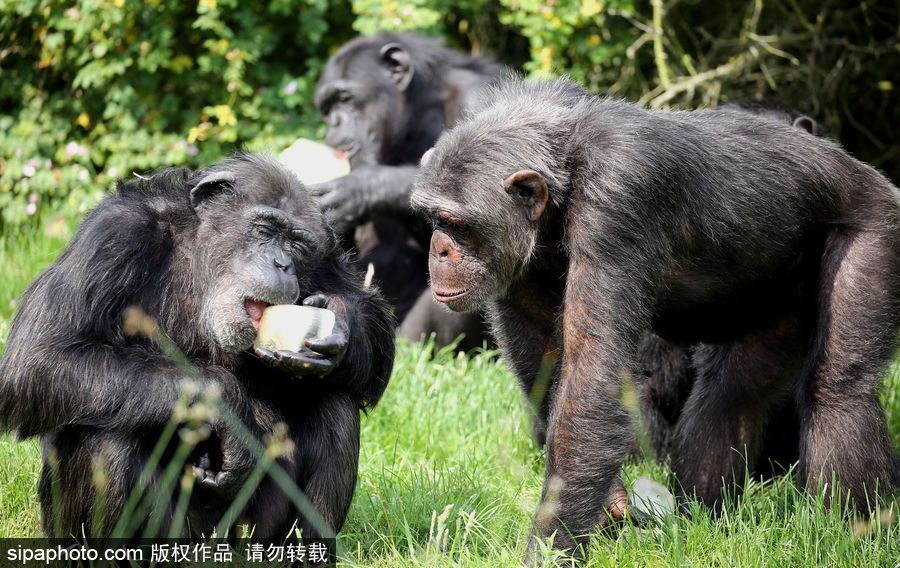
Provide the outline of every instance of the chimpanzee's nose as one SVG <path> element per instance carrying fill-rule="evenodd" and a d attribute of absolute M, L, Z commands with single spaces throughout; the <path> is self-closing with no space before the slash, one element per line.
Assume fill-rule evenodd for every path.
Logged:
<path fill-rule="evenodd" d="M 456 246 L 454 241 L 445 234 L 436 232 L 432 234 L 431 247 L 431 255 L 437 257 L 442 261 L 446 260 L 455 261 L 456 253 Z"/>
<path fill-rule="evenodd" d="M 273 262 L 275 267 L 286 274 L 292 276 L 296 274 L 295 268 L 292 260 L 289 255 L 283 252 L 277 252 L 273 258 Z"/>

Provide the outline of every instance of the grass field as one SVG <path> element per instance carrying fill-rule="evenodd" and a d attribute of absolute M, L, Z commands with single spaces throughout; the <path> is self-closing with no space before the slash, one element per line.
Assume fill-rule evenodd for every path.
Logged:
<path fill-rule="evenodd" d="M 360 474 L 354 503 L 341 537 L 344 561 L 349 566 L 518 566 L 542 478 L 542 456 L 530 440 L 528 420 L 513 376 L 490 352 L 468 358 L 445 352 L 432 360 L 421 346 L 402 345 L 391 384 L 381 404 L 363 420 Z M 626 527 L 615 537 L 597 537 L 592 544 L 590 566 L 672 565 L 721 566 L 900 566 L 900 525 L 896 522 L 861 527 L 844 521 L 837 512 L 825 513 L 820 500 L 796 491 L 790 475 L 764 484 L 749 482 L 744 499 L 726 508 L 725 514 L 715 522 L 699 508 L 653 528 Z M 37 441 L 16 442 L 4 436 L 0 440 L 0 537 L 41 535 L 35 487 L 41 453 Z M 16 299 L 27 284 L 61 251 L 72 227 L 60 222 L 0 239 L 0 343 L 5 339 Z M 885 382 L 882 398 L 887 408 L 895 444 L 900 438 L 900 369 L 895 369 Z M 626 466 L 626 481 L 642 474 L 666 482 L 668 470 L 650 460 Z M 896 518 L 896 502 L 889 514 Z"/>

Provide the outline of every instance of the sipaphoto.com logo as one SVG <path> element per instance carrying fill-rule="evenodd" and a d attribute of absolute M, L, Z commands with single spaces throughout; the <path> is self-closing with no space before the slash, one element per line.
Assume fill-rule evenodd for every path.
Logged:
<path fill-rule="evenodd" d="M 64 565 L 129 562 L 143 563 L 145 551 L 140 548 L 135 548 L 120 546 L 105 546 L 95 547 L 83 544 L 74 544 L 69 541 L 64 544 L 60 543 L 54 543 L 48 540 L 4 539 L 0 546 L 5 549 L 2 557 L 6 566 L 16 565 L 25 566 L 37 564 L 54 565 Z"/>
<path fill-rule="evenodd" d="M 337 541 L 333 538 L 287 539 L 219 538 L 201 539 L 179 538 L 168 539 L 152 538 L 113 538 L 75 542 L 70 539 L 24 538 L 0 538 L 0 568 L 24 566 L 76 566 L 95 567 L 133 565 L 189 565 L 193 567 L 214 566 L 218 568 L 232 566 L 244 568 L 248 566 L 307 566 L 314 567 L 335 565 Z"/>

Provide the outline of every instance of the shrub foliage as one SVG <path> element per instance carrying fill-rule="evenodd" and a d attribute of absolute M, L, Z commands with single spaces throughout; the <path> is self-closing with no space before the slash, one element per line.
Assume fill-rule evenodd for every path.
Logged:
<path fill-rule="evenodd" d="M 894 81 L 900 74 L 900 16 L 897 3 L 868 1 L 730 0 L 715 3 L 692 0 L 407 0 L 275 0 L 264 3 L 212 0 L 182 2 L 156 0 L 0 0 L 0 219 L 4 226 L 20 224 L 48 205 L 85 209 L 117 178 L 167 165 L 204 165 L 239 146 L 258 150 L 281 147 L 297 136 L 315 136 L 322 131 L 311 103 L 315 80 L 329 54 L 354 35 L 382 30 L 416 30 L 444 37 L 448 44 L 474 53 L 489 54 L 532 75 L 545 76 L 566 73 L 596 91 L 625 97 L 653 107 L 711 106 L 735 98 L 777 98 L 813 114 L 854 153 L 900 179 L 900 118 Z"/>

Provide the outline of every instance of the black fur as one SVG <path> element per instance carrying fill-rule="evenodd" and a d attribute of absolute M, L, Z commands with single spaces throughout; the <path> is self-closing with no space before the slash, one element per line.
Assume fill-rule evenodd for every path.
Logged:
<path fill-rule="evenodd" d="M 375 279 L 395 308 L 402 335 L 416 341 L 435 332 L 438 348 L 466 332 L 463 349 L 480 346 L 485 339 L 483 322 L 479 316 L 451 314 L 430 301 L 425 272 L 429 226 L 409 209 L 409 197 L 421 155 L 457 120 L 476 92 L 503 73 L 503 68 L 487 60 L 458 53 L 439 44 L 435 40 L 412 34 L 382 34 L 352 40 L 331 57 L 319 81 L 315 102 L 328 126 L 326 144 L 348 151 L 353 169 L 348 176 L 311 188 L 329 214 L 339 235 L 350 235 L 360 253 L 357 262 L 364 268 L 371 262 L 375 269 Z"/>
<path fill-rule="evenodd" d="M 751 380 L 763 370 L 772 371 L 781 368 L 786 373 L 796 373 L 805 355 L 803 350 L 789 347 L 786 340 L 796 344 L 808 340 L 807 336 L 781 337 L 787 344 L 768 358 L 750 345 L 735 353 L 735 345 L 729 344 L 720 346 L 710 345 L 684 347 L 669 343 L 654 334 L 649 334 L 640 342 L 637 371 L 643 377 L 639 382 L 642 419 L 657 457 L 666 461 L 671 459 L 672 435 L 697 374 L 706 376 L 717 371 L 703 367 L 705 363 L 718 363 L 720 358 L 711 355 L 715 350 L 732 351 L 732 357 L 759 358 L 745 363 Z M 763 438 L 757 441 L 763 445 L 755 450 L 757 461 L 748 465 L 751 472 L 761 474 L 765 477 L 782 472 L 799 459 L 799 415 L 795 402 L 788 392 L 780 392 L 770 402 L 775 408 L 770 414 Z M 733 101 L 719 108 L 726 111 L 740 111 L 796 127 L 816 135 L 824 135 L 816 121 L 798 110 L 777 101 Z M 757 366 L 756 373 L 749 372 L 750 365 Z M 799 329 L 794 326 L 789 328 L 800 334 Z M 793 354 L 793 362 L 786 359 Z"/>
<path fill-rule="evenodd" d="M 239 154 L 196 173 L 175 169 L 123 183 L 86 217 L 66 251 L 24 293 L 0 365 L 0 424 L 22 436 L 44 436 L 45 460 L 40 489 L 45 532 L 64 537 L 107 536 L 112 529 L 180 395 L 180 383 L 186 374 L 148 337 L 123 332 L 123 312 L 136 305 L 157 322 L 160 333 L 171 339 L 209 383 L 219 386 L 223 402 L 260 440 L 282 423 L 287 425 L 288 450 L 279 461 L 334 530 L 341 529 L 356 480 L 359 440 L 359 411 L 378 402 L 386 386 L 393 363 L 392 321 L 386 304 L 375 291 L 362 289 L 361 280 L 336 248 L 334 236 L 301 184 L 273 160 Z M 273 303 L 294 303 L 321 293 L 340 321 L 337 328 L 348 338 L 345 354 L 318 360 L 337 364 L 328 377 L 303 376 L 264 364 L 249 349 L 255 333 L 244 298 Z M 190 458 L 200 477 L 192 497 L 183 536 L 209 535 L 256 460 L 221 418 L 211 424 L 212 435 Z M 265 480 L 240 516 L 260 537 L 285 538 L 296 521 L 307 537 L 319 534 L 269 478 Z M 102 464 L 108 479 L 103 510 L 92 510 L 100 493 L 91 477 L 93 464 Z M 168 534 L 176 496 L 171 497 L 160 534 Z M 53 500 L 53 460 L 59 462 L 59 501 Z M 165 462 L 152 474 L 157 481 Z"/>
<path fill-rule="evenodd" d="M 617 477 L 632 440 L 630 420 L 620 401 L 620 373 L 635 370 L 639 341 L 650 330 L 675 345 L 714 344 L 717 350 L 693 354 L 709 372 L 697 377 L 675 429 L 674 470 L 685 491 L 711 506 L 720 506 L 723 483 L 757 448 L 767 416 L 780 392 L 792 392 L 800 412 L 800 478 L 812 491 L 834 474 L 854 502 L 864 508 L 875 489 L 891 483 L 893 448 L 876 394 L 878 383 L 897 349 L 900 324 L 900 192 L 874 169 L 856 160 L 831 141 L 801 133 L 785 124 L 735 111 L 652 112 L 621 101 L 599 98 L 566 81 L 530 84 L 511 82 L 492 94 L 483 109 L 442 137 L 416 182 L 412 205 L 435 220 L 429 269 L 436 296 L 455 310 L 487 309 L 492 328 L 506 358 L 529 391 L 543 368 L 556 374 L 546 453 L 547 479 L 535 523 L 539 537 L 557 531 L 555 546 L 567 549 L 606 520 L 605 504 L 614 517 L 623 500 Z M 791 368 L 794 349 L 803 352 L 802 369 Z"/>

